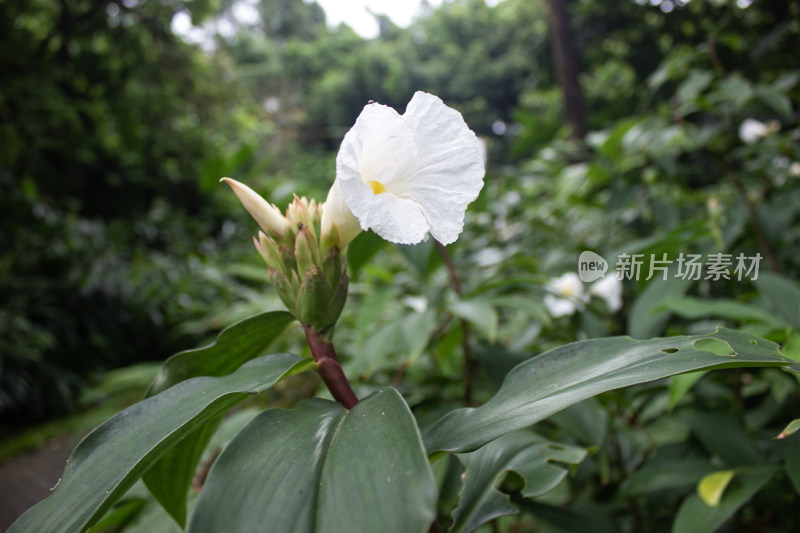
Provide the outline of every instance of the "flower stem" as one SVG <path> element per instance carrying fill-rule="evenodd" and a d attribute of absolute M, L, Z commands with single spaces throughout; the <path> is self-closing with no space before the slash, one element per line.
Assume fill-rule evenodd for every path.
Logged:
<path fill-rule="evenodd" d="M 308 326 L 303 325 L 309 347 L 315 360 L 319 365 L 318 372 L 335 400 L 348 409 L 352 409 L 359 401 L 352 389 L 342 369 L 331 341 L 326 339 L 322 334 Z"/>

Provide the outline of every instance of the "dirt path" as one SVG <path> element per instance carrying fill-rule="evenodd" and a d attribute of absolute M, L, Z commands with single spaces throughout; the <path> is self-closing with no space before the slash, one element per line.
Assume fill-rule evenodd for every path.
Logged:
<path fill-rule="evenodd" d="M 48 495 L 60 478 L 69 456 L 80 439 L 73 436 L 54 438 L 37 450 L 23 453 L 0 464 L 0 531 L 4 531 L 27 509 Z"/>

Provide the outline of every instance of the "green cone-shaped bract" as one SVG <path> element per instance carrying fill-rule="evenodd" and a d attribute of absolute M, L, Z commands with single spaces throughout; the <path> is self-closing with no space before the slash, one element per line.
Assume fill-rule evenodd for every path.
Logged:
<path fill-rule="evenodd" d="M 315 201 L 296 197 L 286 210 L 287 228 L 280 234 L 268 234 L 260 231 L 258 238 L 254 238 L 255 245 L 269 267 L 269 274 L 282 301 L 300 322 L 322 333 L 335 325 L 346 301 L 348 282 L 346 271 L 346 258 L 337 247 L 322 247 L 320 236 L 321 208 Z"/>

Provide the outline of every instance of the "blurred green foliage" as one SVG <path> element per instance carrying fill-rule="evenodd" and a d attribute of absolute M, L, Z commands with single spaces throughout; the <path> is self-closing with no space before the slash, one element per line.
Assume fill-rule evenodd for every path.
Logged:
<path fill-rule="evenodd" d="M 459 0 L 428 10 L 405 29 L 380 16 L 380 37 L 365 40 L 346 26 L 328 28 L 318 4 L 297 0 L 258 0 L 258 21 L 236 20 L 233 1 L 1 0 L 0 5 L 0 251 L 0 417 L 14 424 L 66 412 L 95 372 L 187 349 L 240 318 L 281 306 L 248 239 L 256 228 L 217 179 L 228 174 L 251 185 L 277 205 L 285 205 L 294 193 L 323 199 L 335 173 L 334 159 L 339 142 L 369 99 L 402 109 L 415 90 L 430 91 L 458 110 L 488 146 L 486 188 L 468 213 L 465 233 L 445 254 L 430 241 L 414 247 L 391 245 L 366 232 L 350 245 L 351 295 L 337 332 L 337 345 L 360 396 L 387 383 L 399 387 L 421 421 L 465 400 L 465 375 L 471 375 L 469 401 L 477 403 L 493 395 L 509 368 L 537 353 L 573 340 L 621 334 L 643 337 L 711 331 L 717 325 L 731 326 L 782 343 L 785 354 L 800 361 L 800 133 L 799 4 L 795 1 L 569 2 L 591 132 L 584 141 L 567 141 L 550 49 L 545 1 L 507 0 L 489 8 L 483 0 Z M 791 446 L 772 439 L 796 416 L 797 382 L 776 370 L 692 376 L 607 394 L 557 415 L 537 429 L 548 437 L 591 448 L 592 453 L 571 479 L 546 498 L 519 503 L 525 514 L 500 526 L 568 530 L 584 519 L 629 531 L 664 531 L 704 473 L 745 464 L 782 465 Z M 594 297 L 572 315 L 553 318 L 542 302 L 548 279 L 574 270 L 579 252 L 591 249 L 609 259 L 621 254 L 738 253 L 763 256 L 759 281 L 625 281 L 619 312 Z M 740 526 L 778 531 L 781 516 L 797 523 L 797 472 L 782 470 L 737 519 Z M 174 15 L 185 12 L 209 31 L 203 46 L 188 44 L 170 29 Z M 756 119 L 767 128 L 752 141 L 740 132 L 747 119 Z M 299 337 L 282 341 L 288 350 L 303 351 Z M 233 25 L 235 32 L 213 32 L 220 19 Z M 442 524 L 452 509 L 442 497 Z M 734 453 L 725 448 L 733 441 L 744 443 Z"/>

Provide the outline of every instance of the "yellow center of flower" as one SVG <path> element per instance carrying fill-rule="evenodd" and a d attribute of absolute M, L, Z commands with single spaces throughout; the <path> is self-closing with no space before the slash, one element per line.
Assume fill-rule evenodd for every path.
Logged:
<path fill-rule="evenodd" d="M 559 292 L 564 298 L 571 299 L 576 296 L 574 287 L 570 286 L 562 286 L 559 290 Z"/>
<path fill-rule="evenodd" d="M 375 195 L 377 195 L 386 192 L 386 187 L 381 183 L 377 181 L 373 180 L 368 180 L 367 183 L 370 187 Z"/>

